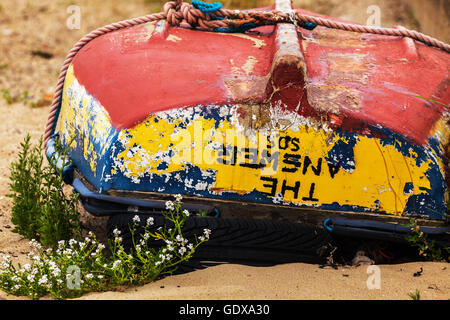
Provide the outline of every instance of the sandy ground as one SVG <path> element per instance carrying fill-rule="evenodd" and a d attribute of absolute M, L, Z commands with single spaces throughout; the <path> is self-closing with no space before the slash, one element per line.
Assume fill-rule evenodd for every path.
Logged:
<path fill-rule="evenodd" d="M 15 158 L 20 144 L 28 132 L 36 142 L 43 133 L 49 109 L 48 105 L 59 70 L 66 53 L 79 38 L 90 30 L 108 23 L 161 10 L 159 4 L 153 5 L 139 0 L 123 2 L 110 0 L 73 1 L 55 0 L 30 1 L 2 0 L 0 4 L 0 90 L 6 89 L 14 99 L 27 91 L 27 98 L 9 105 L 0 95 L 0 130 L 3 134 L 0 139 L 0 254 L 10 255 L 20 261 L 26 259 L 25 255 L 29 252 L 28 241 L 21 236 L 11 232 L 13 226 L 10 221 L 11 201 L 6 196 L 9 191 L 8 185 L 9 165 Z M 410 299 L 408 293 L 419 290 L 422 299 L 450 299 L 450 267 L 449 263 L 425 262 L 413 262 L 405 264 L 380 265 L 381 289 L 367 289 L 367 266 L 354 267 L 324 268 L 314 265 L 296 263 L 267 267 L 253 267 L 238 265 L 221 265 L 185 274 L 172 276 L 141 287 L 131 288 L 118 292 L 93 293 L 85 295 L 82 299 Z M 364 23 L 362 13 L 367 1 L 341 1 L 342 5 L 337 6 L 337 1 L 315 1 L 297 0 L 299 4 L 306 9 L 319 11 L 330 15 Z M 80 5 L 82 10 L 81 30 L 69 30 L 66 26 L 67 13 L 66 8 L 72 4 Z M 401 13 L 397 15 L 387 9 L 388 13 L 384 16 L 383 25 L 388 26 L 401 24 L 413 28 L 415 21 Z M 30 53 L 39 50 L 51 53 L 52 57 L 48 59 Z M 18 299 L 4 293 L 0 291 L 0 299 Z M 388 1 L 371 1 L 386 9 Z M 448 41 L 448 33 L 443 35 L 442 28 L 434 36 L 444 35 L 440 38 Z M 416 277 L 412 275 L 423 268 L 422 276 Z M 34 103 L 41 107 L 30 107 Z M 448 16 L 443 24 L 448 24 Z"/>

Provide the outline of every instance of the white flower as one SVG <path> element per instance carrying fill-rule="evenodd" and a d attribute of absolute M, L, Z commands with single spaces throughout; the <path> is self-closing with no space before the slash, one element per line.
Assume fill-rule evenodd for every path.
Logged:
<path fill-rule="evenodd" d="M 193 249 L 193 245 L 190 243 L 187 245 L 188 249 L 192 251 Z"/>
<path fill-rule="evenodd" d="M 89 273 L 88 275 L 87 273 L 85 277 L 88 279 L 91 279 L 95 276 L 93 274 Z"/>
<path fill-rule="evenodd" d="M 35 281 L 34 280 L 34 274 L 30 274 L 27 276 L 27 280 L 31 282 Z"/>
<path fill-rule="evenodd" d="M 115 269 L 121 264 L 121 260 L 116 260 L 113 264 L 112 268 Z"/>
<path fill-rule="evenodd" d="M 154 223 L 154 218 L 153 217 L 149 217 L 146 222 L 147 226 L 153 225 Z"/>
<path fill-rule="evenodd" d="M 186 217 L 189 217 L 190 214 L 188 210 L 186 208 L 185 210 L 184 208 L 183 213 Z"/>
<path fill-rule="evenodd" d="M 103 275 L 98 275 L 97 278 L 99 279 L 103 279 Z"/>
<path fill-rule="evenodd" d="M 200 241 L 205 241 L 205 237 L 201 236 L 198 238 Z"/>
<path fill-rule="evenodd" d="M 166 209 L 169 210 L 174 210 L 175 208 L 174 203 L 171 201 L 167 201 L 166 204 Z"/>
<path fill-rule="evenodd" d="M 58 246 L 61 250 L 65 245 L 65 240 L 62 240 L 58 241 Z"/>
<path fill-rule="evenodd" d="M 176 201 L 179 202 L 182 200 L 182 195 L 181 194 L 177 194 L 174 196 Z"/>
<path fill-rule="evenodd" d="M 180 245 L 184 245 L 188 242 L 187 239 L 183 238 L 182 236 L 178 234 L 176 237 L 176 241 L 180 243 L 182 244 Z"/>
<path fill-rule="evenodd" d="M 185 247 L 181 247 L 178 251 L 181 255 L 184 255 L 186 251 L 186 248 Z"/>
<path fill-rule="evenodd" d="M 52 275 L 55 277 L 56 277 L 60 276 L 61 272 L 62 271 L 58 268 L 56 268 L 52 271 Z"/>
<path fill-rule="evenodd" d="M 122 237 L 116 237 L 115 240 L 116 243 L 121 243 L 122 241 Z"/>
<path fill-rule="evenodd" d="M 209 229 L 204 229 L 204 234 L 206 238 L 210 238 L 209 237 L 211 233 L 211 230 Z"/>
<path fill-rule="evenodd" d="M 139 223 L 141 221 L 138 215 L 135 215 L 132 220 L 134 223 Z"/>
<path fill-rule="evenodd" d="M 42 248 L 41 244 L 34 239 L 32 239 L 29 243 L 31 247 L 33 247 L 37 249 L 41 249 Z"/>

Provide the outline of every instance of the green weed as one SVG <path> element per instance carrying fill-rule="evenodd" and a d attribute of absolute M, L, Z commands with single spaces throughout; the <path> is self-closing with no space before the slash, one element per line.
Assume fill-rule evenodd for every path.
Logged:
<path fill-rule="evenodd" d="M 28 91 L 25 91 L 17 95 L 13 96 L 11 95 L 10 91 L 6 89 L 2 89 L 0 92 L 1 92 L 2 96 L 9 105 L 12 104 L 20 102 L 25 102 L 30 98 L 29 93 Z"/>
<path fill-rule="evenodd" d="M 403 225 L 411 230 L 411 234 L 406 237 L 406 239 L 413 247 L 417 247 L 419 255 L 429 260 L 440 261 L 444 259 L 443 252 L 450 253 L 450 248 L 446 247 L 442 248 L 437 245 L 434 240 L 429 240 L 426 234 L 421 231 L 420 227 L 415 219 L 411 217 L 409 222 L 410 223 Z"/>
<path fill-rule="evenodd" d="M 146 220 L 143 233 L 139 233 L 139 242 L 137 229 L 142 227 L 139 216 L 134 216 L 130 221 L 129 227 L 132 239 L 132 250 L 125 250 L 120 230 L 116 228 L 113 232 L 113 237 L 110 241 L 109 250 L 105 250 L 106 246 L 98 242 L 92 232 L 83 240 L 79 241 L 72 239 L 68 241 L 59 241 L 56 249 L 45 248 L 35 240 L 30 241 L 30 245 L 33 249 L 29 256 L 31 263 L 14 265 L 10 257 L 6 256 L 0 264 L 0 288 L 10 294 L 37 299 L 50 294 L 54 299 L 64 299 L 78 297 L 87 292 L 110 290 L 118 286 L 130 286 L 148 283 L 166 274 L 171 274 L 176 268 L 178 264 L 191 258 L 197 247 L 208 240 L 210 235 L 210 230 L 205 229 L 203 235 L 197 237 L 191 242 L 182 236 L 181 229 L 189 214 L 186 210 L 181 211 L 180 196 L 175 204 L 169 200 L 166 204 L 168 211 L 162 214 L 175 225 L 172 229 L 160 228 L 151 233 L 149 229 L 153 224 L 152 216 Z M 166 244 L 157 248 L 151 245 L 151 241 L 158 241 Z"/>
<path fill-rule="evenodd" d="M 56 152 L 46 164 L 43 154 L 42 137 L 37 145 L 33 145 L 28 134 L 21 145 L 17 160 L 11 163 L 10 188 L 13 201 L 11 222 L 15 225 L 13 230 L 29 239 L 32 250 L 28 257 L 31 263 L 23 264 L 14 264 L 9 256 L 4 256 L 0 266 L 0 289 L 10 294 L 37 299 L 49 295 L 56 299 L 64 299 L 78 297 L 87 292 L 109 290 L 117 286 L 129 286 L 145 284 L 176 270 L 178 264 L 191 258 L 198 246 L 209 240 L 210 230 L 204 229 L 203 234 L 190 240 L 183 237 L 182 228 L 190 213 L 181 207 L 182 195 L 175 195 L 176 202 L 166 201 L 166 211 L 162 214 L 171 225 L 171 229 L 166 225 L 151 232 L 154 221 L 151 216 L 142 225 L 139 216 L 134 216 L 128 225 L 130 233 L 126 235 L 128 240 L 124 244 L 121 233 L 127 231 L 115 228 L 108 247 L 97 241 L 95 235 L 90 232 L 88 237 L 82 239 L 80 222 L 77 210 L 78 197 L 74 193 L 68 196 L 64 194 L 63 168 L 68 164 L 67 151 L 56 139 Z M 158 241 L 158 246 L 152 245 L 151 241 Z"/>
<path fill-rule="evenodd" d="M 44 160 L 42 137 L 37 145 L 31 145 L 31 136 L 27 135 L 18 154 L 18 159 L 10 164 L 10 185 L 11 194 L 7 195 L 13 199 L 11 222 L 16 226 L 12 231 L 20 234 L 29 239 L 35 239 L 48 247 L 57 247 L 58 241 L 81 237 L 79 214 L 77 210 L 77 194 L 66 195 L 64 191 L 63 168 L 68 164 L 65 155 L 60 159 L 51 159 L 47 164 Z M 64 155 L 66 151 L 57 143 L 57 149 Z M 55 165 L 58 160 L 62 162 L 60 166 Z"/>
<path fill-rule="evenodd" d="M 415 289 L 417 290 L 413 293 L 413 292 L 408 293 L 408 296 L 413 300 L 420 300 L 421 298 L 419 290 Z"/>

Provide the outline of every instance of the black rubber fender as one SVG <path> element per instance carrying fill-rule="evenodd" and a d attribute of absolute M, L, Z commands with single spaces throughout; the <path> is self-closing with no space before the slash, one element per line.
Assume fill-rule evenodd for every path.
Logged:
<path fill-rule="evenodd" d="M 322 228 L 306 224 L 257 219 L 232 219 L 194 216 L 187 219 L 182 229 L 183 237 L 192 240 L 195 235 L 202 235 L 204 229 L 211 229 L 211 234 L 209 240 L 198 247 L 192 260 L 198 263 L 198 261 L 225 263 L 236 263 L 252 265 L 271 265 L 283 263 L 301 262 L 319 264 L 324 262 L 324 258 L 320 254 L 321 250 L 331 242 L 331 237 L 327 231 Z M 107 227 L 108 237 L 113 239 L 113 229 L 120 229 L 123 246 L 127 249 L 132 248 L 132 240 L 129 226 L 132 222 L 133 214 L 129 213 L 110 216 Z M 148 230 L 154 232 L 158 228 L 165 225 L 169 228 L 174 226 L 160 214 L 139 214 L 141 228 L 137 229 L 138 234 L 142 231 L 148 217 L 153 217 L 154 223 Z M 157 247 L 163 245 L 154 241 L 152 247 Z"/>

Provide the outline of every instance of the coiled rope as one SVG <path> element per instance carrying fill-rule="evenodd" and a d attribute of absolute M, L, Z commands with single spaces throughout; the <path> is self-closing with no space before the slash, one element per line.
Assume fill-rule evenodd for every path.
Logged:
<path fill-rule="evenodd" d="M 166 2 L 162 12 L 122 21 L 101 27 L 91 32 L 79 40 L 69 52 L 61 68 L 45 130 L 44 141 L 46 145 L 53 133 L 59 112 L 60 103 L 65 78 L 68 68 L 76 54 L 88 43 L 98 37 L 110 32 L 154 21 L 166 19 L 171 26 L 179 26 L 183 23 L 187 23 L 191 28 L 199 28 L 210 31 L 229 32 L 236 30 L 241 32 L 256 27 L 266 25 L 275 25 L 279 23 L 292 23 L 311 29 L 314 24 L 330 28 L 361 33 L 366 33 L 390 36 L 408 37 L 444 51 L 450 54 L 450 45 L 414 30 L 374 27 L 333 21 L 329 19 L 302 14 L 294 10 L 284 11 L 275 10 L 257 11 L 247 11 L 223 9 L 215 4 L 207 4 L 197 0 L 191 4 L 178 0 Z"/>

